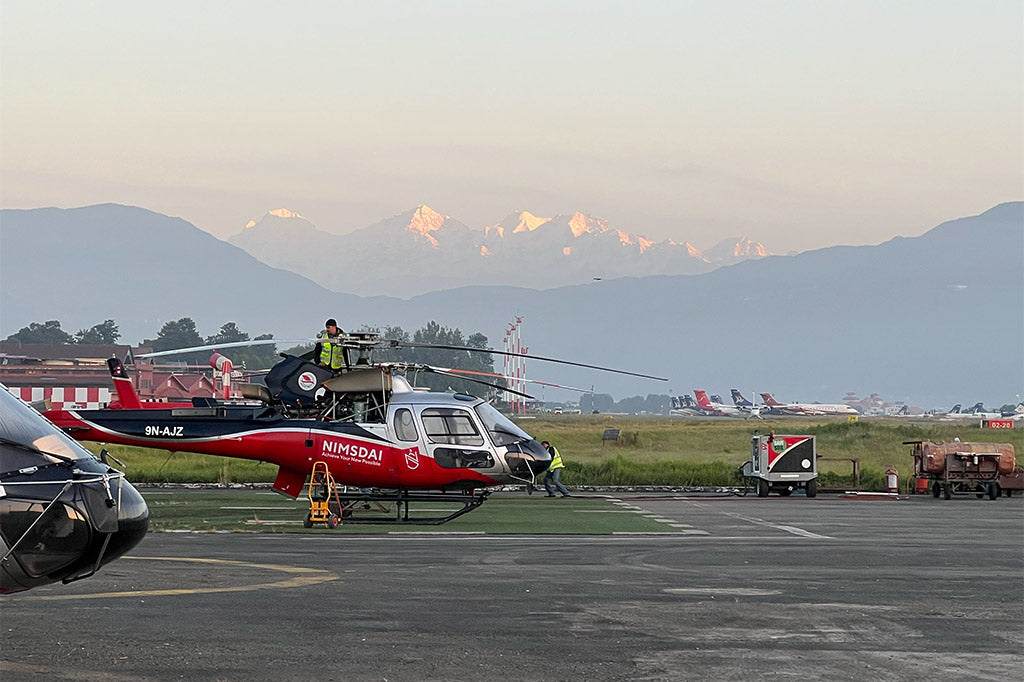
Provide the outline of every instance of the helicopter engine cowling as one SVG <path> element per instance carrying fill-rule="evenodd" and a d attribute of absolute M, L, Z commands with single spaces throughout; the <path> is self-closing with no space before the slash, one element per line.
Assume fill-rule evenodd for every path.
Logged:
<path fill-rule="evenodd" d="M 308 407 L 316 404 L 323 389 L 323 383 L 335 375 L 331 370 L 319 366 L 295 356 L 286 356 L 284 360 L 275 365 L 266 376 L 266 385 L 272 398 L 290 407 Z"/>

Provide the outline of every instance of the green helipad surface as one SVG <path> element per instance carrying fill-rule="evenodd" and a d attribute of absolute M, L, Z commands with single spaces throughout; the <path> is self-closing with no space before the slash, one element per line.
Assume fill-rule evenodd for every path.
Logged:
<path fill-rule="evenodd" d="M 302 526 L 310 503 L 303 497 L 293 500 L 273 492 L 246 490 L 142 491 L 151 511 L 150 528 L 153 532 L 186 531 L 227 531 L 232 532 L 369 534 L 406 533 L 568 534 L 656 533 L 679 532 L 679 529 L 617 504 L 615 500 L 601 497 L 546 498 L 543 494 L 494 494 L 479 508 L 442 525 L 387 525 L 343 524 L 333 530 L 320 525 L 309 530 Z M 411 516 L 445 516 L 460 505 L 429 502 L 412 505 Z M 356 513 L 362 517 L 395 518 L 394 506 L 386 505 L 382 509 L 372 505 L 371 510 L 357 509 Z"/>

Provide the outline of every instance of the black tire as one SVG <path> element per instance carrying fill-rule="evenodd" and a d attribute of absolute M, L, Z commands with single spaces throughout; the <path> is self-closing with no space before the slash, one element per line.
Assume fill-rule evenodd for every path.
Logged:
<path fill-rule="evenodd" d="M 993 482 L 988 484 L 988 496 L 990 500 L 995 500 L 999 496 L 1000 488 L 998 483 Z"/>
<path fill-rule="evenodd" d="M 331 514 L 328 521 L 328 526 L 332 529 L 336 528 L 339 524 L 339 519 L 337 515 Z"/>
<path fill-rule="evenodd" d="M 757 497 L 767 497 L 769 494 L 771 488 L 769 483 L 763 479 L 757 479 Z"/>
<path fill-rule="evenodd" d="M 932 496 L 935 498 L 939 498 L 941 489 L 940 485 L 937 481 L 932 484 Z"/>
<path fill-rule="evenodd" d="M 1009 489 L 1004 489 L 1003 494 L 1007 497 L 1012 497 L 1013 490 Z"/>
<path fill-rule="evenodd" d="M 816 497 L 818 485 L 816 479 L 810 479 L 806 484 L 805 490 L 807 498 L 812 498 Z"/>
<path fill-rule="evenodd" d="M 787 497 L 792 494 L 792 489 L 787 487 L 788 488 L 783 488 L 778 491 L 780 496 Z"/>
<path fill-rule="evenodd" d="M 307 515 L 303 522 L 303 526 L 308 529 L 308 528 L 312 528 L 313 525 L 311 515 L 307 514 Z"/>
<path fill-rule="evenodd" d="M 952 496 L 952 484 L 948 483 L 942 484 L 942 489 L 943 499 L 950 500 Z"/>

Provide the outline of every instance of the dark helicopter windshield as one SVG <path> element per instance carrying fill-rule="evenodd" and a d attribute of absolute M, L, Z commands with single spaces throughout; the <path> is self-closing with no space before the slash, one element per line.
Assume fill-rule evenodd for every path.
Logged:
<path fill-rule="evenodd" d="M 531 440 L 532 437 L 490 405 L 486 403 L 480 403 L 475 409 L 491 439 L 496 446 L 503 446 L 526 440 Z"/>
<path fill-rule="evenodd" d="M 26 457 L 31 457 L 25 465 L 17 461 L 21 459 L 13 448 L 4 448 L 4 461 L 2 467 L 5 470 L 40 464 L 39 457 L 43 457 L 48 463 L 57 463 L 62 461 L 92 458 L 92 454 L 45 419 L 41 419 L 34 410 L 8 391 L 5 385 L 0 384 L 0 435 L 5 441 L 41 451 L 30 456 L 28 452 L 22 451 Z"/>

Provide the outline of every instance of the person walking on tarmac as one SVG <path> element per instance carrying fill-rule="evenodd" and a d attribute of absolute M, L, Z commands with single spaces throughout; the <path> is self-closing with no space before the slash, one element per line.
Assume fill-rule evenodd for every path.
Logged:
<path fill-rule="evenodd" d="M 561 493 L 562 497 L 569 497 L 571 496 L 568 490 L 560 481 L 561 472 L 565 466 L 558 450 L 547 441 L 542 441 L 541 445 L 551 454 L 552 458 L 551 463 L 547 470 L 544 480 L 544 485 L 547 492 L 547 497 L 556 497 L 553 490 L 556 490 Z M 554 489 L 552 487 L 552 481 L 554 485 Z"/>
<path fill-rule="evenodd" d="M 346 363 L 345 351 L 342 342 L 344 332 L 338 328 L 337 322 L 333 317 L 325 321 L 325 330 L 318 334 L 318 341 L 314 350 L 314 358 L 317 365 L 327 368 L 338 373 Z"/>

